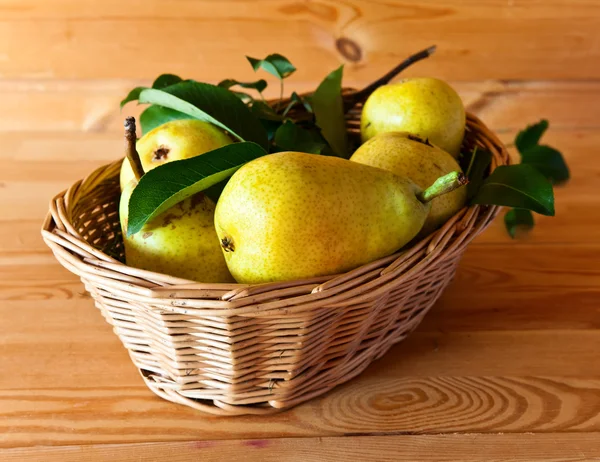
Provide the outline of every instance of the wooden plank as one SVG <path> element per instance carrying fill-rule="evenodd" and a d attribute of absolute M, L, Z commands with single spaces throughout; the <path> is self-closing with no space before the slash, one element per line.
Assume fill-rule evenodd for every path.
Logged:
<path fill-rule="evenodd" d="M 226 439 L 399 434 L 432 434 L 466 432 L 472 433 L 577 432 L 600 432 L 600 381 L 596 379 L 549 377 L 461 377 L 453 376 L 392 378 L 386 373 L 375 375 L 368 373 L 321 397 L 279 414 L 267 416 L 215 417 L 158 398 L 145 388 L 122 385 L 117 381 L 111 386 L 84 387 L 75 382 L 69 387 L 1 389 L 0 448 L 41 445 L 61 445 Z"/>
<path fill-rule="evenodd" d="M 134 86 L 150 84 L 149 80 L 120 80 L 45 80 L 23 81 L 0 80 L 0 96 L 3 102 L 4 111 L 0 115 L 0 133 L 17 131 L 32 132 L 63 132 L 84 131 L 100 143 L 101 137 L 97 137 L 98 133 L 109 132 L 121 135 L 124 115 L 139 115 L 142 108 L 130 103 L 121 114 L 118 103 Z M 468 109 L 479 115 L 494 131 L 518 130 L 543 117 L 550 119 L 553 128 L 591 128 L 600 126 L 600 82 L 530 82 L 493 80 L 481 82 L 452 82 L 462 97 Z M 286 83 L 287 92 L 312 90 L 316 87 L 318 80 L 302 80 L 293 76 Z M 17 149 L 45 149 L 38 141 L 39 134 L 34 133 L 30 141 L 21 141 Z M 368 79 L 360 80 L 347 75 L 343 83 L 348 86 L 361 87 L 368 83 Z M 72 150 L 72 145 L 86 138 L 75 138 L 64 146 Z M 212 82 L 233 75 L 222 71 Z M 422 71 L 418 75 L 439 75 L 433 72 Z M 195 74 L 196 79 L 211 81 L 204 76 Z M 274 97 L 279 93 L 275 87 L 269 94 Z M 96 156 L 100 146 L 89 155 Z M 153 78 L 154 73 L 146 77 Z"/>
<path fill-rule="evenodd" d="M 452 284 L 447 288 L 434 308 L 425 319 L 421 330 L 434 331 L 474 331 L 523 329 L 593 329 L 600 327 L 600 310 L 598 306 L 600 295 L 600 268 L 596 263 L 600 258 L 600 247 L 580 246 L 576 247 L 554 246 L 531 246 L 517 243 L 500 246 L 485 246 L 473 245 L 467 250 Z M 563 258 L 566 252 L 569 258 Z"/>
<path fill-rule="evenodd" d="M 508 432 L 600 431 L 600 364 L 595 359 L 600 343 L 599 330 L 480 331 L 464 332 L 418 331 L 370 366 L 364 374 L 328 394 L 285 413 L 267 417 L 215 418 L 157 398 L 146 388 L 117 339 L 88 299 L 29 301 L 9 300 L 0 304 L 0 317 L 9 328 L 0 339 L 0 351 L 5 359 L 0 377 L 0 446 L 75 444 L 110 442 L 170 441 L 192 439 L 254 438 L 337 435 L 361 433 L 416 432 L 452 433 L 457 431 Z"/>
<path fill-rule="evenodd" d="M 436 58 L 421 65 L 418 72 L 456 79 L 565 79 L 599 78 L 598 59 L 600 52 L 595 39 L 600 22 L 597 3 L 584 0 L 545 2 L 530 0 L 519 2 L 461 2 L 457 0 L 428 0 L 416 6 L 397 1 L 372 3 L 363 0 L 310 2 L 285 1 L 223 2 L 177 0 L 166 9 L 158 0 L 132 2 L 126 7 L 117 0 L 97 4 L 64 0 L 50 6 L 39 0 L 28 0 L 15 6 L 14 0 L 3 0 L 0 25 L 0 74 L 8 78 L 146 78 L 168 71 L 188 76 L 200 74 L 209 79 L 252 75 L 241 51 L 254 55 L 280 52 L 292 59 L 299 69 L 298 74 L 302 79 L 318 79 L 344 62 L 348 63 L 347 72 L 352 78 L 368 79 L 383 73 L 412 52 L 437 42 L 440 50 Z M 248 49 L 249 37 L 253 45 Z"/>
<path fill-rule="evenodd" d="M 245 462 L 257 461 L 262 462 L 303 462 L 307 460 L 360 462 L 369 460 L 382 462 L 445 461 L 477 462 L 482 461 L 513 462 L 554 461 L 568 462 L 596 460 L 600 457 L 599 433 L 553 433 L 549 434 L 507 434 L 491 435 L 481 434 L 429 435 L 395 435 L 372 437 L 366 436 L 303 438 L 208 441 L 188 441 L 176 443 L 160 443 L 20 448 L 1 451 L 0 455 L 5 462 L 20 462 L 24 460 L 43 460 L 47 462 L 78 462 L 84 458 L 89 462 L 103 462 L 107 460 L 118 460 L 122 462 L 140 462 L 154 460 L 167 460 L 171 462 L 183 462 L 191 460 Z"/>
<path fill-rule="evenodd" d="M 97 168 L 121 157 L 122 142 L 119 135 L 110 133 L 88 135 L 84 134 L 56 133 L 48 134 L 36 132 L 32 135 L 27 133 L 7 134 L 0 135 L 0 141 L 8 148 L 0 153 L 4 168 L 0 171 L 0 206 L 4 212 L 0 224 L 0 235 L 10 236 L 11 241 L 20 239 L 18 235 L 37 233 L 43 217 L 47 213 L 49 200 L 55 195 Z M 600 132 L 596 130 L 569 130 L 551 129 L 544 141 L 562 150 L 571 168 L 572 178 L 570 184 L 556 188 L 556 217 L 536 216 L 537 225 L 530 234 L 521 236 L 519 242 L 530 244 L 581 244 L 597 242 L 595 234 L 590 232 L 591 228 L 600 225 L 600 215 L 588 212 L 597 208 L 598 198 L 595 179 L 600 173 L 600 165 L 596 161 L 596 148 L 600 143 Z M 497 221 L 476 240 L 475 244 L 508 244 L 511 240 L 506 233 L 501 216 Z M 514 139 L 515 131 L 501 133 L 501 138 L 508 143 Z M 27 224 L 14 224 L 16 220 L 26 220 Z M 0 244 L 0 253 L 5 245 Z M 30 247 L 20 247 L 26 250 Z"/>
<path fill-rule="evenodd" d="M 504 245 L 473 245 L 467 250 L 453 282 L 446 290 L 432 311 L 425 319 L 421 331 L 465 331 L 559 329 L 594 329 L 600 327 L 600 312 L 597 301 L 600 294 L 600 268 L 594 263 L 600 259 L 600 246 L 570 246 L 567 251 L 563 246 L 511 243 Z M 81 305 L 81 299 L 89 297 L 77 277 L 60 267 L 51 254 L 44 250 L 30 253 L 8 252 L 0 257 L 0 300 L 13 301 L 15 311 L 27 310 L 31 300 L 45 300 L 56 303 L 68 310 L 77 310 Z M 548 261 L 561 263 L 548 265 Z M 570 256 L 564 260 L 565 252 Z"/>

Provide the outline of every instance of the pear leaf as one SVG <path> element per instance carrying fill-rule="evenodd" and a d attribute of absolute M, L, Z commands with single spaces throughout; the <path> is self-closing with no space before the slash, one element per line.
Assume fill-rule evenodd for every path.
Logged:
<path fill-rule="evenodd" d="M 153 83 L 152 88 L 161 89 L 174 84 L 182 81 L 181 77 L 171 74 L 163 74 L 157 77 Z M 132 101 L 138 100 L 141 92 L 148 87 L 139 86 L 131 90 L 127 96 L 120 103 L 120 107 L 121 109 L 128 103 Z"/>
<path fill-rule="evenodd" d="M 547 120 L 544 119 L 539 122 L 535 124 L 530 125 L 523 130 L 518 133 L 515 139 L 515 145 L 521 154 L 526 150 L 537 145 L 545 132 L 548 128 L 549 124 Z"/>
<path fill-rule="evenodd" d="M 534 227 L 534 219 L 531 211 L 524 209 L 513 208 L 506 213 L 504 217 L 505 226 L 509 234 L 513 238 L 515 238 L 516 234 L 519 229 L 528 230 Z"/>
<path fill-rule="evenodd" d="M 258 59 L 246 56 L 247 60 L 249 61 L 255 72 L 261 68 L 281 80 L 286 78 L 297 70 L 287 58 L 279 54 L 271 54 L 263 59 Z"/>
<path fill-rule="evenodd" d="M 490 152 L 477 146 L 470 152 L 463 155 L 462 160 L 463 170 L 465 170 L 469 182 L 467 185 L 467 201 L 470 201 L 476 194 L 489 170 L 489 166 L 491 162 L 492 156 L 491 152 Z"/>
<path fill-rule="evenodd" d="M 120 107 L 121 109 L 128 103 L 132 101 L 138 100 L 139 98 L 140 93 L 148 87 L 144 87 L 140 86 L 135 88 L 131 90 L 128 94 L 120 103 Z"/>
<path fill-rule="evenodd" d="M 192 119 L 193 117 L 187 114 L 167 108 L 161 106 L 151 105 L 142 112 L 139 119 L 143 135 L 155 128 L 163 124 L 173 120 L 188 119 Z"/>
<path fill-rule="evenodd" d="M 248 103 L 255 100 L 254 99 L 250 94 L 243 92 L 228 90 L 243 102 Z"/>
<path fill-rule="evenodd" d="M 316 119 L 316 125 L 321 129 L 323 137 L 329 144 L 336 155 L 343 158 L 349 158 L 347 133 L 346 129 L 342 96 L 341 92 L 342 88 L 343 65 L 329 74 L 320 84 L 310 100 Z"/>
<path fill-rule="evenodd" d="M 291 101 L 302 103 L 305 108 L 309 113 L 313 113 L 313 110 L 311 105 L 307 98 L 304 98 L 296 93 L 297 92 L 293 92 L 291 96 Z"/>
<path fill-rule="evenodd" d="M 282 114 L 284 118 L 288 113 L 295 105 L 299 103 L 303 105 L 307 112 L 312 113 L 313 111 L 311 105 L 307 99 L 302 97 L 293 91 L 289 102 Z"/>
<path fill-rule="evenodd" d="M 317 132 L 305 129 L 297 125 L 288 119 L 276 131 L 274 139 L 278 148 L 287 151 L 297 151 L 316 154 L 320 154 L 327 143 L 321 137 Z"/>
<path fill-rule="evenodd" d="M 253 89 L 261 93 L 266 89 L 267 85 L 266 80 L 262 79 L 258 80 L 254 82 L 241 82 L 234 79 L 225 79 L 218 83 L 218 86 L 227 89 L 229 89 L 234 86 L 238 86 L 247 89 Z"/>
<path fill-rule="evenodd" d="M 554 216 L 554 198 L 552 184 L 535 168 L 526 164 L 518 164 L 520 165 L 502 166 L 497 167 L 492 173 L 482 184 L 472 202 L 478 204 L 499 205 L 531 210 L 543 215 Z"/>
<path fill-rule="evenodd" d="M 569 169 L 561 153 L 557 150 L 549 146 L 543 145 L 535 145 L 521 152 L 522 163 L 533 166 L 551 181 L 555 184 L 562 183 L 569 179 L 570 175 Z"/>
<path fill-rule="evenodd" d="M 261 146 L 251 142 L 242 142 L 228 145 L 188 159 L 169 162 L 153 169 L 144 174 L 135 188 L 130 198 L 127 231 L 128 236 L 134 234 L 141 230 L 145 223 L 157 216 L 179 202 L 228 178 L 243 165 L 252 160 L 267 154 Z"/>
<path fill-rule="evenodd" d="M 157 77 L 153 83 L 152 88 L 157 89 L 161 89 L 175 84 L 183 81 L 182 77 L 172 74 L 163 74 Z"/>
<path fill-rule="evenodd" d="M 283 116 L 278 114 L 268 103 L 261 101 L 255 101 L 252 105 L 251 109 L 252 113 L 261 119 L 276 121 L 283 121 Z"/>
<path fill-rule="evenodd" d="M 155 89 L 146 89 L 141 92 L 139 98 L 140 103 L 148 103 L 163 106 L 213 124 L 228 132 L 234 137 L 241 141 L 252 141 L 266 149 L 268 145 L 267 133 L 259 120 L 238 97 L 225 89 L 214 85 L 192 81 L 184 81 L 161 90 Z"/>

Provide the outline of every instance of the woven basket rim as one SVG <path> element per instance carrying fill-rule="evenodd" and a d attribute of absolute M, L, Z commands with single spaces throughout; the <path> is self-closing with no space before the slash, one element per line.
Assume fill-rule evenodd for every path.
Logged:
<path fill-rule="evenodd" d="M 50 208 L 42 227 L 43 238 L 63 264 L 78 275 L 85 273 L 87 277 L 114 278 L 116 290 L 125 283 L 125 292 L 134 293 L 145 300 L 170 299 L 170 309 L 184 313 L 195 310 L 208 314 L 216 309 L 222 314 L 250 315 L 242 307 L 271 299 L 279 293 L 288 303 L 266 302 L 258 312 L 254 307 L 251 315 L 272 314 L 272 310 L 295 305 L 299 302 L 321 300 L 329 295 L 340 299 L 341 290 L 352 296 L 353 281 L 375 271 L 379 271 L 380 284 L 374 284 L 374 290 L 383 283 L 400 275 L 407 277 L 436 262 L 440 255 L 458 251 L 487 226 L 499 212 L 500 207 L 473 205 L 464 207 L 439 229 L 410 247 L 342 274 L 324 276 L 308 279 L 257 284 L 219 283 L 203 283 L 130 267 L 95 248 L 73 227 L 71 213 L 83 190 L 89 190 L 118 173 L 122 159 L 96 169 L 89 175 L 55 196 L 50 203 Z M 479 131 L 484 135 L 480 141 L 494 154 L 490 171 L 499 165 L 509 164 L 509 155 L 503 143 L 474 115 L 467 113 L 467 128 L 472 131 Z M 213 304 L 200 302 L 207 299 L 215 300 Z M 422 259 L 417 259 L 414 255 L 422 255 Z M 301 300 L 309 295 L 309 299 Z"/>
<path fill-rule="evenodd" d="M 63 266 L 79 276 L 105 318 L 124 345 L 147 386 L 160 397 L 214 415 L 265 415 L 292 407 L 322 394 L 360 374 L 370 363 L 385 354 L 391 346 L 405 339 L 419 324 L 453 278 L 461 257 L 469 242 L 490 224 L 500 208 L 496 206 L 467 205 L 438 230 L 406 249 L 342 274 L 303 280 L 253 285 L 199 283 L 130 267 L 92 245 L 116 252 L 121 248 L 118 207 L 120 160 L 99 168 L 52 199 L 49 212 L 42 226 L 43 238 Z M 466 149 L 478 145 L 491 151 L 493 156 L 490 169 L 510 163 L 507 149 L 480 120 L 469 114 L 467 120 Z M 357 140 L 359 111 L 356 107 L 347 115 L 348 132 Z"/>

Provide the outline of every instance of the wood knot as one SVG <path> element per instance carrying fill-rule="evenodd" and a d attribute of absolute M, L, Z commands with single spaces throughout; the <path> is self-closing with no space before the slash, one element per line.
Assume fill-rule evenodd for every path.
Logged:
<path fill-rule="evenodd" d="M 335 44 L 337 49 L 342 56 L 349 61 L 354 62 L 359 62 L 362 58 L 362 50 L 360 46 L 354 41 L 345 37 L 341 37 L 336 40 Z"/>

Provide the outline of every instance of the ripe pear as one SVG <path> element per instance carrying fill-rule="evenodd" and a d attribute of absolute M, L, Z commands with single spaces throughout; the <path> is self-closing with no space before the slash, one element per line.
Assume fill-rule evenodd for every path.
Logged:
<path fill-rule="evenodd" d="M 424 192 L 409 179 L 395 175 L 391 172 L 339 158 L 294 152 L 283 152 L 265 156 L 250 162 L 238 170 L 228 182 L 219 199 L 215 213 L 215 225 L 229 269 L 239 283 L 259 283 L 297 279 L 340 273 L 393 253 L 413 239 L 422 227 L 429 212 L 428 200 L 461 178 L 447 179 Z"/>
<path fill-rule="evenodd" d="M 122 193 L 119 207 L 127 265 L 134 267 L 205 283 L 226 282 L 234 282 L 227 268 L 214 226 L 215 203 L 201 193 L 195 195 L 177 204 L 148 222 L 138 233 L 127 236 L 127 221 L 130 197 L 137 183 L 135 179 L 128 183 Z"/>
<path fill-rule="evenodd" d="M 433 78 L 411 78 L 392 84 L 381 86 L 370 95 L 363 108 L 361 119 L 361 137 L 364 142 L 378 134 L 393 131 L 405 131 L 430 141 L 456 158 L 459 153 L 465 130 L 466 116 L 464 106 L 461 99 L 454 89 L 444 81 Z"/>
<path fill-rule="evenodd" d="M 404 132 L 390 132 L 380 134 L 372 138 L 359 147 L 349 160 L 391 171 L 397 175 L 406 177 L 422 188 L 426 188 L 442 175 L 455 171 L 462 171 L 457 161 L 448 153 L 417 136 Z M 453 191 L 431 200 L 431 209 L 420 234 L 426 235 L 438 228 L 463 207 L 466 201 L 467 191 L 466 187 L 461 187 Z"/>
<path fill-rule="evenodd" d="M 133 180 L 135 180 L 135 175 L 131 167 L 129 160 L 126 157 L 121 164 L 120 175 L 120 187 L 121 191 L 124 191 L 127 185 Z"/>
<path fill-rule="evenodd" d="M 146 172 L 169 161 L 187 159 L 232 143 L 231 139 L 222 131 L 212 124 L 195 119 L 183 119 L 168 122 L 153 129 L 137 141 L 136 146 L 144 171 Z M 128 160 L 124 159 L 121 169 L 120 176 L 121 191 L 133 179 L 134 175 Z"/>

